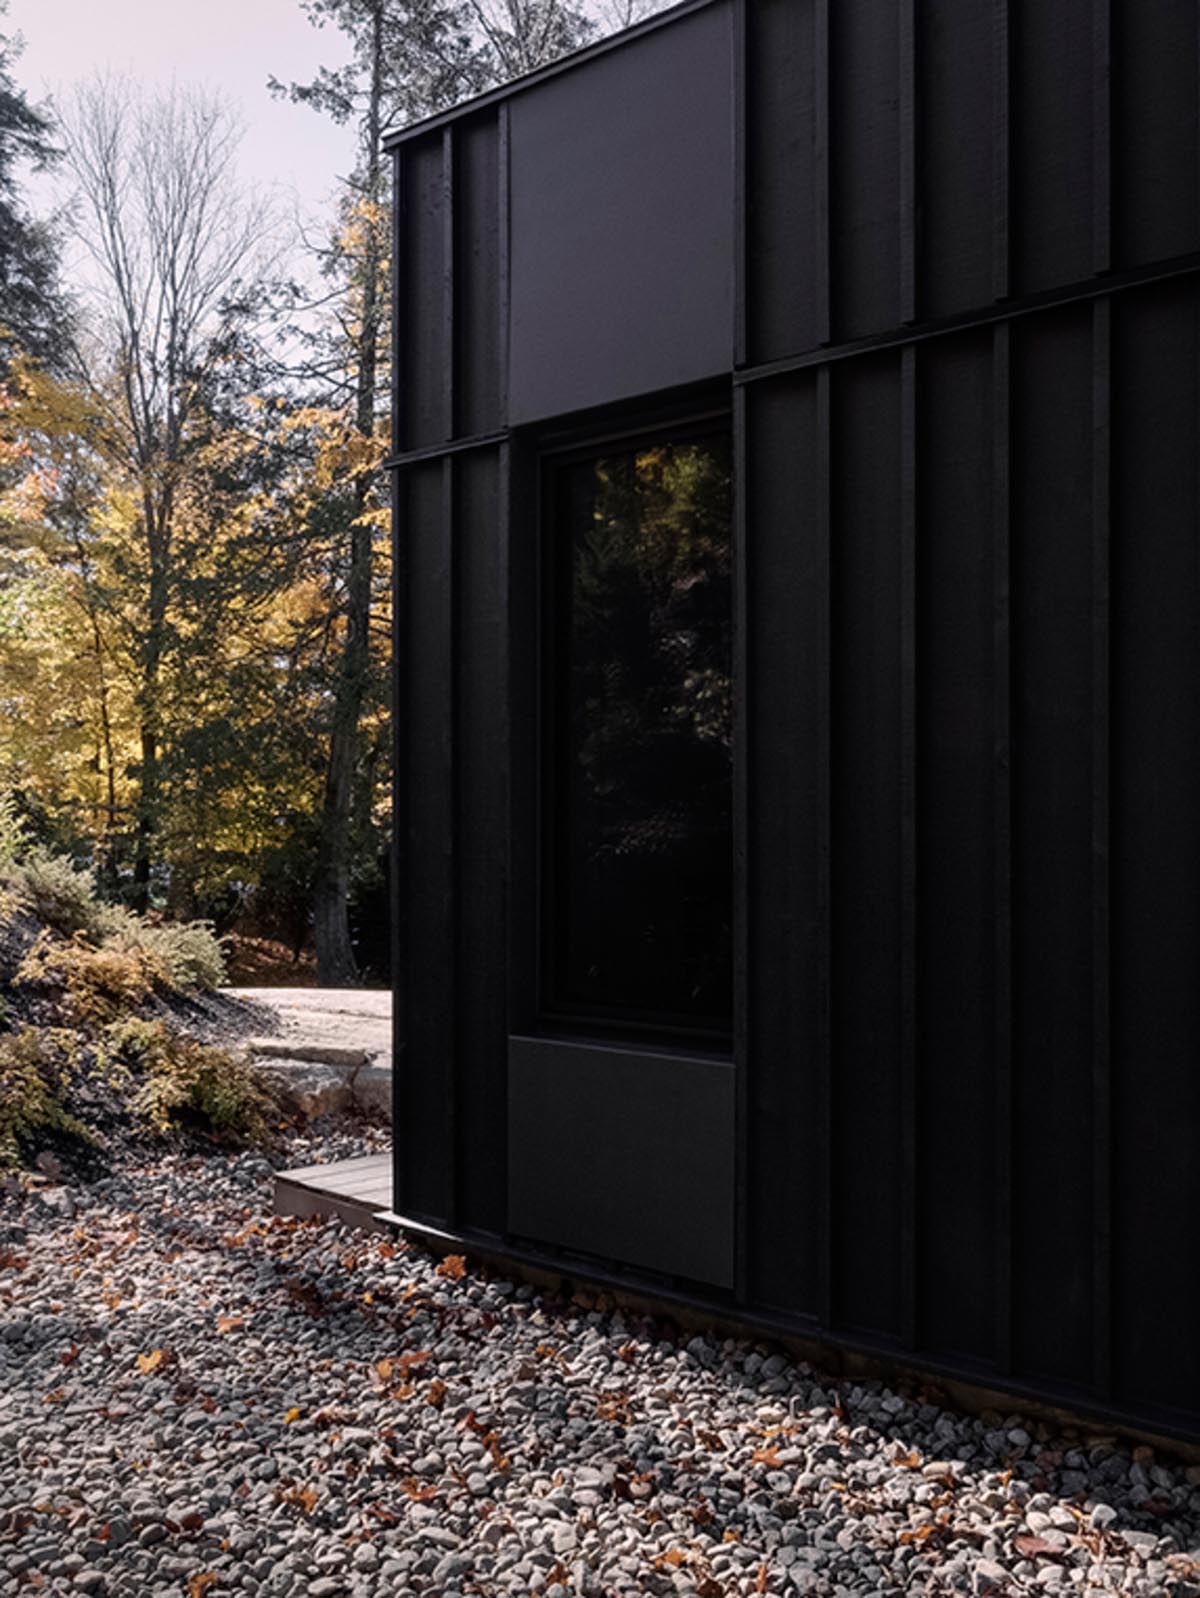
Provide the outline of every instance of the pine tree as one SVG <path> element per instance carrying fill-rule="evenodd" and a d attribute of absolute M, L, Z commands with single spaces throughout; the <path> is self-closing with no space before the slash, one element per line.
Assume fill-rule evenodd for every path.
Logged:
<path fill-rule="evenodd" d="M 25 207 L 19 184 L 19 166 L 23 161 L 39 169 L 55 159 L 50 119 L 31 105 L 13 78 L 13 67 L 22 47 L 19 38 L 0 33 L 0 372 L 8 365 L 17 349 L 43 360 L 52 360 L 61 353 L 62 306 L 56 290 L 56 256 L 49 227 L 33 219 Z M 0 0 L 0 19 L 7 13 L 7 0 Z"/>

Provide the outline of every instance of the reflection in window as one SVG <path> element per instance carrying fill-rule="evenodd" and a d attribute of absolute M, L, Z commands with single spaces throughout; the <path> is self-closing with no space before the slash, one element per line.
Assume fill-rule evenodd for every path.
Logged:
<path fill-rule="evenodd" d="M 574 461 L 558 468 L 552 486 L 551 857 L 549 863 L 547 997 L 553 1010 L 727 1032 L 731 1006 L 731 465 L 728 438 L 707 436 Z"/>

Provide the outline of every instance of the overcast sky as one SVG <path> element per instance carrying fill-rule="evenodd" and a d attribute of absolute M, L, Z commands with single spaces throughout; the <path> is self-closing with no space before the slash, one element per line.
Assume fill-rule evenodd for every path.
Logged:
<path fill-rule="evenodd" d="M 64 89 L 98 68 L 113 68 L 149 82 L 198 82 L 218 87 L 240 106 L 247 126 L 240 159 L 244 178 L 256 184 L 278 184 L 297 194 L 304 216 L 314 217 L 352 161 L 352 136 L 309 108 L 274 99 L 265 87 L 271 73 L 284 82 L 309 80 L 319 65 L 339 66 L 348 56 L 342 36 L 328 27 L 319 31 L 310 24 L 295 0 L 105 0 L 10 0 L 7 18 L 0 16 L 0 30 L 23 34 L 27 48 L 14 69 L 18 82 L 33 101 Z"/>

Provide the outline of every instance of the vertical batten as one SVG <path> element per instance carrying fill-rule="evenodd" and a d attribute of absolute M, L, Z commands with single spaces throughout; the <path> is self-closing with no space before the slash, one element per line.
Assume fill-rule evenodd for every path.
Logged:
<path fill-rule="evenodd" d="M 917 250 L 916 79 L 916 0 L 901 0 L 899 18 L 899 93 L 898 98 L 899 136 L 899 321 L 908 325 L 917 319 Z"/>
<path fill-rule="evenodd" d="M 458 552 L 456 534 L 456 458 L 447 454 L 442 461 L 442 550 L 445 567 L 445 584 L 443 622 L 449 642 L 449 682 L 445 684 L 442 758 L 446 779 L 448 805 L 445 819 L 444 848 L 448 855 L 443 867 L 444 902 L 442 908 L 451 949 L 457 949 L 462 898 L 457 830 L 461 807 L 459 762 L 457 758 L 460 640 Z M 458 1093 L 459 1058 L 458 973 L 453 968 L 445 973 L 446 1046 L 449 1056 L 445 1066 L 444 1145 L 452 1164 L 446 1184 L 451 1224 L 458 1222 L 460 1207 L 460 1171 Z"/>
<path fill-rule="evenodd" d="M 748 617 L 749 550 L 747 532 L 747 394 L 744 386 L 735 388 L 733 398 L 734 521 L 733 525 L 733 743 L 732 806 L 733 878 L 733 1054 L 735 1073 L 734 1184 L 734 1278 L 737 1300 L 744 1302 L 748 1295 L 749 1238 L 748 1193 L 749 1126 L 748 1099 L 752 1018 L 749 1013 L 750 922 L 748 901 L 753 864 L 753 841 L 749 835 L 748 777 L 752 755 L 750 731 Z"/>
<path fill-rule="evenodd" d="M 456 138 L 454 125 L 450 123 L 442 132 L 442 213 L 443 235 L 442 284 L 442 362 L 444 439 L 449 442 L 456 437 L 456 390 L 457 353 L 456 348 L 456 247 L 457 227 L 455 185 Z"/>
<path fill-rule="evenodd" d="M 1093 232 L 1093 270 L 1100 275 L 1112 267 L 1112 49 L 1111 0 L 1093 0 L 1093 25 L 1092 96 L 1093 118 L 1093 185 L 1092 208 Z"/>
<path fill-rule="evenodd" d="M 831 176 L 830 167 L 830 0 L 814 0 L 814 218 L 813 244 L 815 259 L 814 281 L 816 310 L 816 343 L 828 345 L 832 336 L 831 246 L 830 209 Z"/>
<path fill-rule="evenodd" d="M 497 295 L 499 371 L 499 424 L 501 428 L 507 427 L 510 356 L 510 308 L 511 302 L 510 279 L 511 257 L 510 202 L 510 119 L 508 102 L 504 102 L 498 109 L 498 274 Z M 505 509 L 507 514 L 508 504 L 506 496 Z"/>
<path fill-rule="evenodd" d="M 998 1370 L 1006 1373 L 1012 1369 L 1013 1319 L 1012 1290 L 1013 1150 L 1012 940 L 1011 647 L 1010 498 L 1010 331 L 1007 323 L 999 323 L 993 333 L 993 683 L 995 774 L 993 847 L 995 947 L 995 1001 L 996 1339 L 995 1357 Z"/>
<path fill-rule="evenodd" d="M 399 909 L 407 901 L 408 790 L 410 779 L 406 706 L 407 676 L 404 666 L 405 640 L 403 622 L 407 605 L 406 543 L 402 526 L 402 476 L 398 469 L 391 471 L 392 562 L 391 585 L 392 622 L 391 637 L 393 684 L 392 707 L 392 740 L 393 762 L 392 803 L 393 838 L 390 863 L 392 984 L 393 990 L 392 1044 L 393 1048 L 392 1121 L 397 1124 L 402 1113 L 403 1079 L 406 1059 L 407 985 L 407 918 Z M 404 188 L 403 154 L 397 150 L 392 161 L 391 265 L 391 447 L 393 458 L 399 454 L 405 441 L 403 360 L 401 307 L 405 286 L 402 257 Z M 393 1193 L 402 1192 L 398 1163 L 402 1144 L 398 1138 L 393 1141 Z"/>
<path fill-rule="evenodd" d="M 917 1167 L 917 1002 L 916 979 L 917 927 L 917 652 L 916 619 L 917 510 L 917 354 L 914 346 L 907 345 L 901 356 L 900 559 L 901 730 L 900 747 L 900 921 L 901 1036 L 900 1041 L 901 1105 L 901 1327 L 903 1339 L 910 1348 L 917 1345 L 917 1234 L 916 1211 Z"/>
<path fill-rule="evenodd" d="M 1112 1387 L 1112 1195 L 1113 1173 L 1112 1151 L 1110 859 L 1110 744 L 1111 392 L 1111 301 L 1098 298 L 1093 307 L 1093 386 L 1092 713 L 1092 840 L 1093 1078 L 1092 1082 L 1094 1246 L 1093 1283 L 1095 1302 L 1094 1381 L 1099 1392 L 1107 1397 Z"/>
<path fill-rule="evenodd" d="M 992 182 L 993 202 L 993 297 L 1000 301 L 1009 295 L 1011 278 L 1011 248 L 1010 225 L 1011 199 L 1011 84 L 1010 79 L 1011 45 L 1009 0 L 993 0 L 993 58 L 992 81 L 993 118 Z"/>
<path fill-rule="evenodd" d="M 816 963 L 818 1058 L 815 1063 L 817 1120 L 819 1125 L 820 1175 L 818 1186 L 818 1316 L 822 1326 L 832 1327 L 834 1314 L 833 1295 L 833 1188 L 835 1176 L 833 1161 L 832 907 L 832 761 L 831 738 L 832 686 L 832 404 L 830 367 L 824 364 L 817 371 L 817 473 L 814 487 L 818 544 L 816 570 L 819 598 L 818 683 L 817 930 L 817 959 Z"/>
<path fill-rule="evenodd" d="M 732 39 L 732 131 L 734 216 L 733 223 L 733 289 L 734 295 L 733 364 L 739 370 L 748 360 L 749 319 L 747 271 L 747 200 L 749 135 L 748 122 L 747 70 L 748 32 L 747 0 L 733 0 L 731 15 Z"/>

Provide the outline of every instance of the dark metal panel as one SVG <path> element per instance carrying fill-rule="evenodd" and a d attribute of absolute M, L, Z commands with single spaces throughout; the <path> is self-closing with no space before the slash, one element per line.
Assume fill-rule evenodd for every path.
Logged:
<path fill-rule="evenodd" d="M 994 1010 L 995 1132 L 993 1142 L 995 1172 L 995 1364 L 1001 1374 L 1012 1370 L 1013 1318 L 1013 1183 L 1014 1121 L 1012 995 L 1012 834 L 1011 421 L 1011 329 L 1003 322 L 992 329 L 992 581 L 993 834 L 992 875 L 994 898 Z"/>
<path fill-rule="evenodd" d="M 822 1311 L 822 1174 L 825 1138 L 822 1112 L 823 996 L 821 987 L 823 762 L 820 752 L 828 715 L 823 691 L 828 569 L 827 530 L 815 484 L 820 474 L 817 373 L 756 387 L 748 395 L 748 447 L 743 471 L 748 518 L 755 532 L 747 570 L 749 738 L 749 1007 L 754 1031 L 743 1068 L 748 1096 L 746 1159 L 750 1213 L 750 1289 L 755 1302 L 817 1315 Z"/>
<path fill-rule="evenodd" d="M 898 102 L 900 53 L 897 6 L 872 0 L 837 0 L 829 14 L 830 128 L 831 267 L 834 290 L 832 312 L 836 337 L 844 339 L 898 325 L 900 317 L 899 136 Z"/>
<path fill-rule="evenodd" d="M 460 1214 L 463 1225 L 496 1232 L 504 1231 L 506 1194 L 505 1134 L 507 1045 L 506 898 L 508 818 L 507 561 L 500 452 L 496 450 L 463 456 L 456 465 L 457 613 L 456 786 L 458 798 L 458 890 L 455 999 L 458 1019 L 456 1084 Z"/>
<path fill-rule="evenodd" d="M 757 1022 L 751 1011 L 749 973 L 751 929 L 751 857 L 756 844 L 755 820 L 749 805 L 750 772 L 754 746 L 753 715 L 753 686 L 749 679 L 751 617 L 749 587 L 750 556 L 747 481 L 746 477 L 748 435 L 747 394 L 742 390 L 735 393 L 732 419 L 734 482 L 733 522 L 732 639 L 733 746 L 732 755 L 732 958 L 732 1047 L 736 1073 L 735 1114 L 733 1127 L 734 1199 L 734 1283 L 739 1302 L 747 1299 L 750 1265 L 749 1234 L 751 1223 L 749 1199 L 749 1061 L 755 1040 Z"/>
<path fill-rule="evenodd" d="M 1194 287 L 1171 286 L 1126 296 L 1113 309 L 1114 439 L 1112 880 L 1114 1003 L 1114 1350 L 1119 1395 L 1137 1408 L 1155 1404 L 1200 1414 L 1200 1367 L 1195 1356 L 1200 1282 L 1200 1067 L 1200 561 L 1197 415 L 1200 404 L 1200 304 Z"/>
<path fill-rule="evenodd" d="M 993 85 L 996 69 L 997 30 L 992 12 L 985 5 L 964 5 L 961 0 L 919 0 L 917 16 L 917 175 L 920 215 L 918 315 L 943 316 L 988 303 L 993 295 L 993 229 L 996 178 Z"/>
<path fill-rule="evenodd" d="M 455 345 L 457 408 L 457 433 L 466 436 L 487 434 L 500 427 L 500 263 L 499 136 L 495 116 L 459 124 L 456 184 L 457 240 L 457 334 Z"/>
<path fill-rule="evenodd" d="M 1013 270 L 1017 289 L 1028 291 L 1083 279 L 1093 271 L 1093 0 L 1011 0 L 1012 38 L 1012 155 L 1015 210 L 1012 219 Z"/>
<path fill-rule="evenodd" d="M 442 154 L 441 224 L 443 233 L 441 307 L 442 418 L 445 439 L 453 439 L 457 432 L 457 371 L 458 367 L 456 306 L 459 265 L 457 257 L 457 202 L 456 198 L 458 129 L 453 123 L 442 130 Z"/>
<path fill-rule="evenodd" d="M 511 1233 L 691 1280 L 729 1288 L 733 1282 L 733 1149 L 729 1132 L 734 1116 L 734 1069 L 730 1062 L 593 1045 L 569 1040 L 513 1037 L 509 1056 L 509 1212 Z"/>
<path fill-rule="evenodd" d="M 1111 387 L 1111 304 L 1103 298 L 1092 307 L 1093 382 L 1092 387 L 1092 753 L 1093 757 L 1091 829 L 1092 881 L 1093 1073 L 1092 1077 L 1093 1191 L 1094 1382 L 1098 1391 L 1107 1396 L 1111 1389 L 1112 1270 L 1112 1167 L 1110 840 L 1111 822 L 1110 699 Z"/>
<path fill-rule="evenodd" d="M 589 73 L 551 80 L 510 103 L 512 333 L 509 402 L 513 422 L 529 422 L 728 373 L 733 345 L 733 120 L 729 6 L 716 4 L 646 37 L 641 48 L 598 57 Z"/>
<path fill-rule="evenodd" d="M 1197 163 L 1200 122 L 1200 14 L 1194 0 L 1113 0 L 1114 160 L 1116 255 L 1120 264 L 1135 264 L 1185 253 L 1200 248 L 1200 168 Z"/>
<path fill-rule="evenodd" d="M 1014 1171 L 1013 1176 L 1014 1359 L 1025 1373 L 1062 1380 L 1089 1378 L 1092 1370 L 1092 923 L 1092 467 L 1092 364 L 1090 307 L 1076 307 L 1020 323 L 1012 334 L 1013 830 Z"/>
<path fill-rule="evenodd" d="M 917 984 L 919 972 L 917 939 L 918 865 L 917 812 L 923 798 L 918 789 L 917 756 L 917 686 L 918 652 L 916 601 L 918 526 L 917 348 L 910 345 L 901 352 L 900 391 L 899 572 L 898 576 L 900 736 L 899 757 L 900 900 L 898 929 L 900 994 L 899 999 L 900 1184 L 899 1193 L 901 1336 L 909 1348 L 917 1345 L 917 1088 Z"/>
<path fill-rule="evenodd" d="M 823 0 L 755 0 L 750 8 L 747 53 L 747 246 L 749 358 L 756 362 L 815 346 L 828 336 L 819 305 L 824 267 L 819 258 L 817 133 L 816 27 Z"/>
<path fill-rule="evenodd" d="M 405 359 L 401 375 L 404 386 L 403 413 L 406 431 L 400 447 L 408 449 L 444 441 L 449 435 L 446 376 L 449 353 L 446 342 L 446 269 L 445 176 L 441 136 L 409 146 L 405 152 L 405 195 L 402 215 L 405 235 L 401 255 L 405 280 L 403 340 Z"/>
<path fill-rule="evenodd" d="M 841 1325 L 897 1335 L 901 1332 L 900 1211 L 896 1200 L 902 1185 L 900 1047 L 901 813 L 900 360 L 892 355 L 850 363 L 832 374 L 833 491 L 832 618 L 832 931 L 834 1308 Z"/>
<path fill-rule="evenodd" d="M 917 1066 L 919 1311 L 922 1346 L 941 1352 L 990 1360 L 995 1350 L 994 1232 L 995 1168 L 994 982 L 996 925 L 994 868 L 995 710 L 994 378 L 991 337 L 985 330 L 922 349 L 918 395 L 918 525 L 916 610 L 919 657 L 917 684 L 917 758 L 919 895 L 915 943 L 918 1028 Z"/>
<path fill-rule="evenodd" d="M 446 1220 L 454 1218 L 455 1034 L 455 851 L 454 684 L 453 459 L 411 467 L 400 476 L 408 583 L 403 638 L 405 704 L 408 786 L 407 885 L 408 893 L 407 1054 L 395 1124 L 397 1151 L 397 1203 L 417 1215 Z"/>

